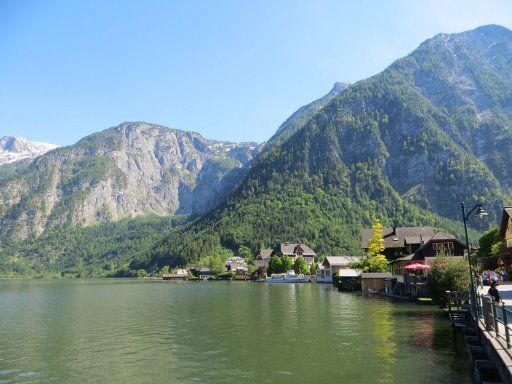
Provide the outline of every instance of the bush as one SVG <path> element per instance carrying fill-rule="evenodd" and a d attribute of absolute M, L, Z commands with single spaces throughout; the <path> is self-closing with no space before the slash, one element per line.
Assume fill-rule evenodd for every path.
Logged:
<path fill-rule="evenodd" d="M 470 284 L 469 267 L 466 259 L 459 257 L 438 257 L 434 262 L 428 276 L 428 283 L 431 289 L 432 295 L 432 299 L 437 303 L 441 305 L 445 305 L 447 300 L 446 291 L 456 291 L 462 294 L 468 293 Z"/>
<path fill-rule="evenodd" d="M 148 274 L 147 273 L 144 269 L 140 269 L 138 270 L 137 271 L 137 277 L 141 278 L 146 277 L 147 277 Z"/>

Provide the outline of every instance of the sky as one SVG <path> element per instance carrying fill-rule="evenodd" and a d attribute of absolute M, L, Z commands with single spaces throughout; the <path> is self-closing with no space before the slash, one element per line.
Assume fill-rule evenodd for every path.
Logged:
<path fill-rule="evenodd" d="M 323 1 L 275 0 L 264 1 L 222 0 L 209 1 L 53 0 L 0 0 L 0 136 L 11 135 L 62 145 L 70 145 L 86 135 L 129 121 L 144 121 L 183 130 L 198 132 L 208 139 L 263 142 L 272 136 L 282 122 L 298 108 L 327 93 L 336 81 L 355 82 L 380 72 L 395 60 L 409 53 L 425 40 L 439 33 L 463 32 L 484 24 L 499 24 L 512 29 L 512 1 L 426 0 Z"/>

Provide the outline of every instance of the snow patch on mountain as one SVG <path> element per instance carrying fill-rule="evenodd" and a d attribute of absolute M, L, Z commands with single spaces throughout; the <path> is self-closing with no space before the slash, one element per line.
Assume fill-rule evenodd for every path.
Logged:
<path fill-rule="evenodd" d="M 22 137 L 6 136 L 0 138 L 0 165 L 26 159 L 31 159 L 44 154 L 49 151 L 58 147 L 57 145 L 30 141 Z"/>

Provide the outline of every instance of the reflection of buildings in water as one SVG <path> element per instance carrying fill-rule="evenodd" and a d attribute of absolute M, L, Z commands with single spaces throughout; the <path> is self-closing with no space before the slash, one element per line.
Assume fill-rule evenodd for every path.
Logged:
<path fill-rule="evenodd" d="M 416 315 L 413 324 L 413 329 L 411 333 L 411 344 L 419 346 L 432 347 L 434 339 L 434 314 L 430 313 Z"/>
<path fill-rule="evenodd" d="M 380 383 L 394 383 L 393 372 L 393 366 L 396 360 L 397 345 L 395 339 L 396 335 L 394 321 L 392 314 L 392 307 L 388 305 L 384 305 L 372 312 L 371 319 L 373 324 L 372 328 L 374 332 L 376 341 L 375 346 L 375 351 L 378 356 L 382 358 L 382 372 L 378 381 Z"/>

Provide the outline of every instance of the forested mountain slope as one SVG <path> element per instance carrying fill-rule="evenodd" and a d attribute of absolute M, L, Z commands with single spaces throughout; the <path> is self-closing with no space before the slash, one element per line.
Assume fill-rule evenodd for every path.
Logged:
<path fill-rule="evenodd" d="M 321 109 L 300 129 L 279 145 L 267 149 L 257 160 L 242 183 L 223 204 L 205 217 L 174 231 L 137 265 L 154 262 L 178 264 L 195 260 L 220 246 L 236 250 L 240 245 L 249 245 L 253 250 L 280 241 L 306 242 L 322 254 L 344 254 L 359 253 L 359 229 L 370 225 L 373 218 L 378 217 L 388 224 L 407 225 L 431 225 L 460 234 L 459 207 L 460 201 L 484 203 L 491 214 L 488 220 L 495 221 L 499 206 L 511 196 L 509 170 L 506 161 L 511 155 L 512 87 L 512 32 L 502 27 L 490 25 L 467 32 L 450 35 L 441 34 L 427 41 L 408 56 L 397 61 L 380 74 L 352 85 L 335 97 Z"/>

